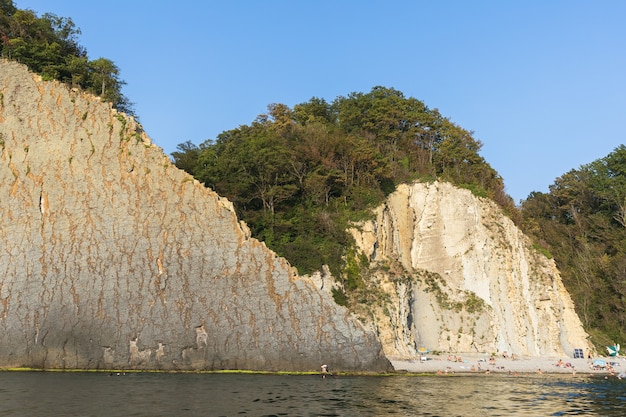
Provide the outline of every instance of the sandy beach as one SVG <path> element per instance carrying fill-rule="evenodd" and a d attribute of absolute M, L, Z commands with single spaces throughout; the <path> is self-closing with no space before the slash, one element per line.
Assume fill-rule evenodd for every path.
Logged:
<path fill-rule="evenodd" d="M 389 358 L 396 371 L 405 371 L 413 373 L 466 373 L 535 374 L 588 374 L 611 375 L 611 367 L 615 376 L 626 371 L 626 360 L 621 357 L 599 357 L 591 359 L 575 359 L 567 357 L 517 357 L 513 359 L 500 356 L 491 361 L 491 355 L 471 353 L 473 354 L 439 355 L 424 355 L 421 359 Z M 602 360 L 608 365 L 603 368 L 595 369 L 591 366 L 595 360 Z"/>

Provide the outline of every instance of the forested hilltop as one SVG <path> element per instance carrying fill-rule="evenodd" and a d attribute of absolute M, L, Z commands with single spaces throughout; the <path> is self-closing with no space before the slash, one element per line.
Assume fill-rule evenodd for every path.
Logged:
<path fill-rule="evenodd" d="M 534 192 L 522 203 L 523 229 L 552 254 L 562 275 L 563 282 L 573 298 L 577 312 L 595 344 L 599 346 L 626 341 L 626 147 L 620 145 L 609 155 L 573 170 L 556 179 L 549 189 L 549 193 Z"/>
<path fill-rule="evenodd" d="M 254 235 L 298 268 L 300 273 L 310 273 L 328 264 L 335 277 L 342 277 L 345 293 L 336 293 L 336 301 L 345 304 L 359 301 L 351 297 L 362 286 L 361 272 L 366 270 L 367 262 L 351 252 L 352 244 L 346 230 L 350 221 L 362 219 L 400 184 L 416 180 L 442 179 L 472 190 L 475 194 L 493 199 L 511 213 L 516 213 L 512 199 L 505 193 L 502 178 L 479 154 L 481 143 L 465 130 L 415 98 L 406 98 L 401 92 L 391 88 L 375 87 L 368 93 L 352 93 L 328 103 L 324 99 L 314 98 L 290 108 L 283 104 L 270 104 L 268 111 L 250 124 L 221 133 L 216 140 L 209 140 L 197 146 L 189 142 L 181 144 L 173 155 L 176 165 L 233 202 L 240 216 L 250 227 Z"/>
<path fill-rule="evenodd" d="M 17 61 L 27 65 L 30 70 L 41 75 L 44 80 L 55 79 L 76 88 L 81 88 L 113 104 L 115 108 L 129 114 L 133 113 L 132 105 L 120 90 L 125 83 L 119 77 L 119 68 L 110 60 L 102 57 L 89 61 L 86 49 L 78 43 L 78 36 L 81 32 L 74 24 L 71 18 L 59 17 L 53 14 L 46 13 L 39 17 L 34 11 L 17 9 L 11 0 L 0 0 L 0 57 Z"/>

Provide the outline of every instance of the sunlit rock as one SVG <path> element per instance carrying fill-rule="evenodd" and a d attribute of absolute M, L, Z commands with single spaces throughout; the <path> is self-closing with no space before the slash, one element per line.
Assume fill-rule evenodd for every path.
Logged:
<path fill-rule="evenodd" d="M 378 371 L 390 368 L 375 334 L 367 329 L 325 291 L 319 291 L 310 279 L 299 277 L 295 269 L 251 236 L 247 226 L 237 219 L 232 204 L 175 167 L 161 149 L 153 145 L 136 121 L 112 109 L 109 104 L 56 82 L 45 82 L 15 62 L 0 61 L 0 367 L 186 369 L 318 370 L 321 363 L 331 363 L 334 369 Z"/>

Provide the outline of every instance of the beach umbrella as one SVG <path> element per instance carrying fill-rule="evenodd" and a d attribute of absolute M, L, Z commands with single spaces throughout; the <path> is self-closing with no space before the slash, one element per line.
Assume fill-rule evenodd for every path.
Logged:
<path fill-rule="evenodd" d="M 620 346 L 619 344 L 614 344 L 616 345 L 608 346 L 606 347 L 609 354 L 609 356 L 616 356 L 619 354 Z"/>

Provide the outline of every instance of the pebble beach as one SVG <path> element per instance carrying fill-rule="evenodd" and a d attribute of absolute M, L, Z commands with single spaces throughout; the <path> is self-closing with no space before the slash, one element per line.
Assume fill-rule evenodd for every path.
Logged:
<path fill-rule="evenodd" d="M 405 371 L 412 373 L 454 374 L 459 373 L 492 374 L 586 374 L 611 375 L 617 376 L 622 372 L 626 373 L 626 360 L 621 357 L 571 358 L 567 357 L 517 357 L 513 358 L 507 357 L 494 357 L 485 354 L 427 355 L 415 359 L 397 358 L 391 358 L 391 362 L 397 372 Z M 604 362 L 605 366 L 593 366 L 598 360 Z"/>

